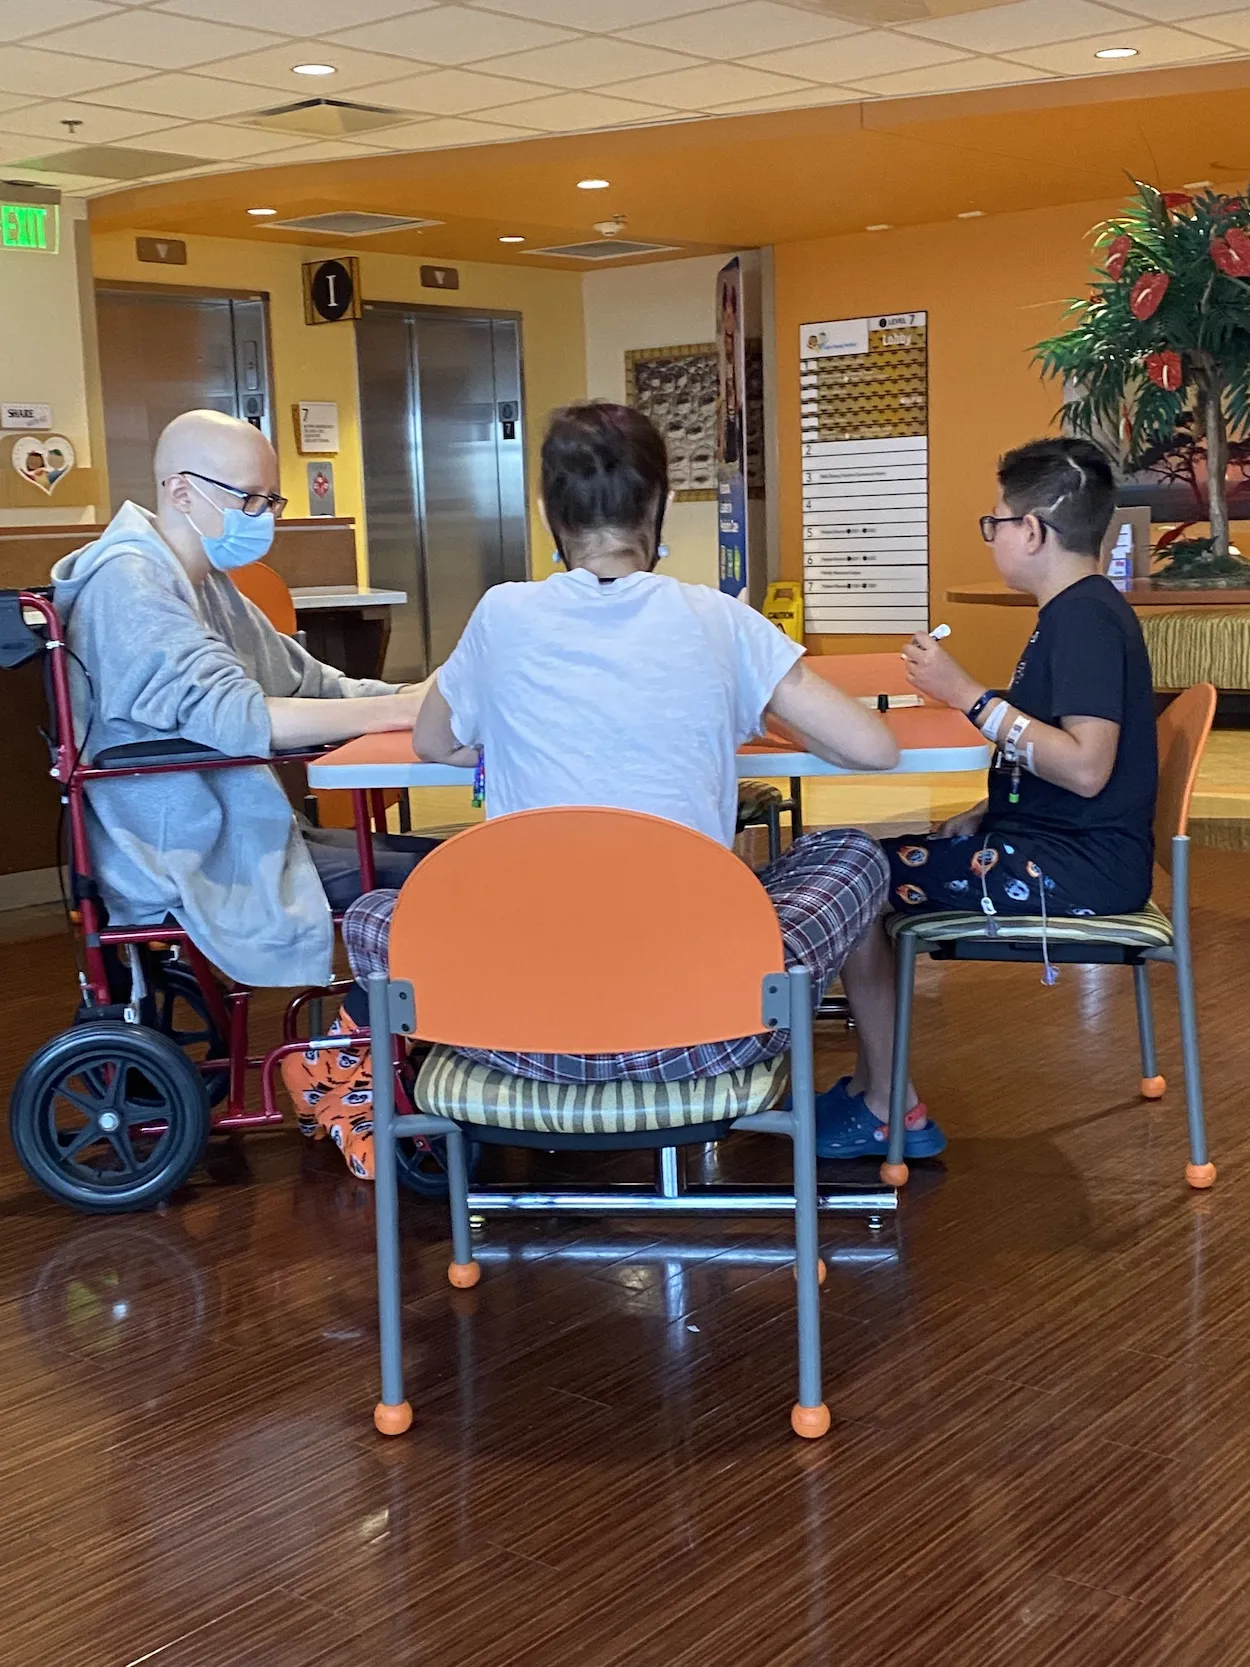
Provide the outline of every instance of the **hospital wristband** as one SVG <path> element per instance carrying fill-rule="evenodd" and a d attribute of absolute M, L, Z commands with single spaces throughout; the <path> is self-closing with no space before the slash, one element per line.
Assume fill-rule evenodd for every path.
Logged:
<path fill-rule="evenodd" d="M 1002 722 L 1010 708 L 1006 701 L 1000 699 L 997 704 L 990 711 L 981 727 L 981 734 L 992 743 L 996 743 Z"/>

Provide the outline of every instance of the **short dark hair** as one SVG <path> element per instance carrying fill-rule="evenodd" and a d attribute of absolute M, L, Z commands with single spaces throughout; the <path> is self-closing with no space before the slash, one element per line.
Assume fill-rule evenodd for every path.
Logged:
<path fill-rule="evenodd" d="M 622 405 L 597 401 L 568 406 L 553 412 L 543 444 L 541 460 L 542 490 L 548 522 L 560 553 L 568 561 L 587 545 L 601 542 L 595 535 L 610 534 L 616 546 L 653 559 L 658 547 L 669 490 L 668 459 L 664 437 L 642 412 Z"/>
<path fill-rule="evenodd" d="M 1113 468 L 1105 452 L 1090 439 L 1066 437 L 1031 441 L 1003 455 L 997 467 L 1002 497 L 1015 515 L 1035 514 L 1051 528 L 1064 549 L 1080 554 L 1098 556 L 1115 508 L 1116 483 Z"/>

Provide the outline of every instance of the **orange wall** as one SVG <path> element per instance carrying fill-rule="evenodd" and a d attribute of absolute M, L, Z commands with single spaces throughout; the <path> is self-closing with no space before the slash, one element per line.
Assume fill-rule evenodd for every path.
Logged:
<path fill-rule="evenodd" d="M 780 465 L 781 570 L 791 578 L 801 572 L 801 475 L 798 403 L 798 328 L 804 322 L 916 310 L 928 311 L 930 395 L 930 588 L 932 621 L 946 620 L 953 627 L 952 649 L 970 670 L 994 684 L 1005 684 L 1034 617 L 1030 610 L 951 605 L 943 595 L 954 584 L 995 580 L 990 554 L 977 532 L 976 519 L 995 505 L 995 461 L 1007 447 L 1052 430 L 1060 396 L 1056 383 L 1043 383 L 1031 362 L 1032 343 L 1056 330 L 1065 301 L 1084 292 L 1089 274 L 1090 230 L 1118 206 L 1108 201 L 777 246 L 775 253 Z M 878 651 L 897 639 L 814 636 L 808 646 L 823 653 Z"/>

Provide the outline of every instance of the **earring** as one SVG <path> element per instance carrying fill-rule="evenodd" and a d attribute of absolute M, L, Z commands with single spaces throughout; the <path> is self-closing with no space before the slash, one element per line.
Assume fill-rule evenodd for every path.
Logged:
<path fill-rule="evenodd" d="M 663 560 L 667 558 L 670 552 L 667 544 L 662 543 L 657 546 L 657 560 Z"/>

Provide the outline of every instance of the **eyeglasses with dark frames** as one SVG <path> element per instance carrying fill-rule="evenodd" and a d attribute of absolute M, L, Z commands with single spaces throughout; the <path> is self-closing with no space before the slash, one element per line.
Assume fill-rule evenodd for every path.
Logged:
<path fill-rule="evenodd" d="M 999 526 L 1005 524 L 1019 524 L 1032 517 L 1046 530 L 1053 531 L 1052 525 L 1036 512 L 1030 512 L 1025 515 L 998 517 L 991 515 L 985 515 L 979 518 L 979 526 L 982 538 L 988 545 L 993 543 Z"/>
<path fill-rule="evenodd" d="M 241 506 L 244 516 L 256 517 L 270 509 L 276 517 L 280 517 L 287 506 L 289 499 L 275 493 L 267 494 L 246 491 L 191 470 L 179 470 L 179 474 L 214 486 L 242 500 Z"/>

